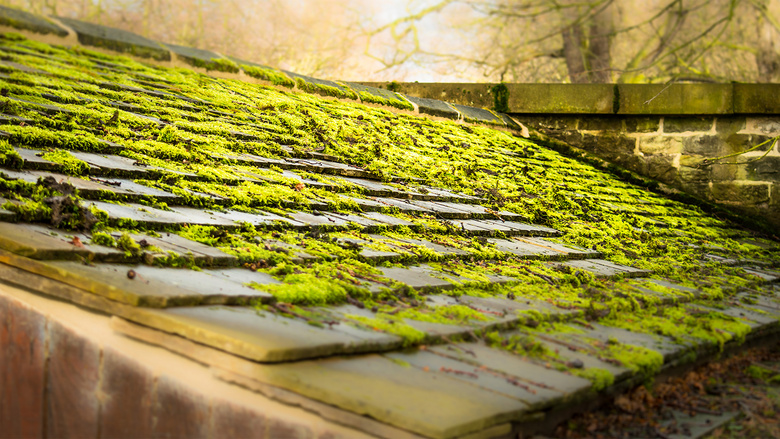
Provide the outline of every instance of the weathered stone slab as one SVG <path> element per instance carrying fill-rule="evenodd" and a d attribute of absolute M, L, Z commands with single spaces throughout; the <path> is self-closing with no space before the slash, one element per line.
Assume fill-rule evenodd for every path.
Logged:
<path fill-rule="evenodd" d="M 361 215 L 373 220 L 386 224 L 393 226 L 413 226 L 415 223 L 408 221 L 398 218 L 394 216 L 387 215 L 379 212 L 362 212 Z"/>
<path fill-rule="evenodd" d="M 452 282 L 433 276 L 430 267 L 426 265 L 414 266 L 403 268 L 389 267 L 380 268 L 384 276 L 393 280 L 404 283 L 416 289 L 425 290 L 449 289 L 455 287 Z"/>
<path fill-rule="evenodd" d="M 539 300 L 520 297 L 516 299 L 508 299 L 500 297 L 479 297 L 465 295 L 458 297 L 458 302 L 479 310 L 483 310 L 496 316 L 507 316 L 514 317 L 515 321 L 518 315 L 531 311 L 528 315 L 531 316 L 538 313 L 545 315 L 550 316 L 551 320 L 561 320 L 565 318 L 578 316 L 582 314 L 582 310 L 576 309 L 564 309 L 547 302 Z"/>
<path fill-rule="evenodd" d="M 504 124 L 503 120 L 491 111 L 485 109 L 456 104 L 451 104 L 461 115 L 466 121 L 472 121 L 496 124 L 503 126 Z"/>
<path fill-rule="evenodd" d="M 93 46 L 128 53 L 133 55 L 147 58 L 151 58 L 162 61 L 167 61 L 171 60 L 170 53 L 166 50 L 158 43 L 133 33 L 126 31 L 64 17 L 58 17 L 56 18 L 74 30 L 77 34 L 80 43 L 87 46 Z"/>
<path fill-rule="evenodd" d="M 207 50 L 171 44 L 164 44 L 164 46 L 176 55 L 176 57 L 195 67 L 200 67 L 209 70 L 215 70 L 226 71 L 234 73 L 238 72 L 238 66 L 214 52 Z"/>
<path fill-rule="evenodd" d="M 44 17 L 39 15 L 34 14 L 18 9 L 4 6 L 0 6 L 0 24 L 11 27 L 43 34 L 54 34 L 61 37 L 67 36 L 67 31 Z"/>
<path fill-rule="evenodd" d="M 83 260 L 120 261 L 125 258 L 123 252 L 112 248 L 88 244 L 85 236 L 79 238 L 78 234 L 74 234 L 60 230 L 32 224 L 16 224 L 0 222 L 0 248 L 28 258 L 47 260 L 52 259 Z"/>
<path fill-rule="evenodd" d="M 390 105 L 401 108 L 412 108 L 412 106 L 397 94 L 389 90 L 373 87 L 351 82 L 347 83 L 347 85 L 360 96 L 363 102 L 372 103 L 388 101 Z"/>
<path fill-rule="evenodd" d="M 379 225 L 388 225 L 380 221 L 368 218 L 362 215 L 345 214 L 343 213 L 328 212 L 327 216 L 337 220 L 341 220 L 350 223 L 354 223 L 362 227 L 369 228 L 375 227 Z"/>
<path fill-rule="evenodd" d="M 493 377 L 498 378 L 496 391 L 506 393 L 508 389 L 512 389 L 515 396 L 537 409 L 548 407 L 571 398 L 575 395 L 590 388 L 591 384 L 588 380 L 534 364 L 526 359 L 479 343 L 459 343 L 451 345 L 432 346 L 427 349 L 436 355 L 456 359 L 471 367 L 461 367 L 461 370 L 471 371 L 471 369 L 481 370 Z"/>
<path fill-rule="evenodd" d="M 514 238 L 514 240 L 520 241 L 538 246 L 558 252 L 567 256 L 567 257 L 590 258 L 599 257 L 600 253 L 596 251 L 581 248 L 571 245 L 564 245 L 552 242 L 543 238 L 527 237 L 518 238 Z"/>
<path fill-rule="evenodd" d="M 49 73 L 43 70 L 38 69 L 34 68 L 15 62 L 6 60 L 2 60 L 0 63 L 0 71 L 12 73 L 16 71 L 21 72 L 32 74 L 41 75 L 48 75 Z M 37 103 L 32 103 L 29 101 L 18 99 L 11 97 L 6 98 L 12 100 L 19 102 L 23 102 L 27 104 L 31 104 L 35 107 L 38 107 Z M 13 122 L 17 122 L 12 119 L 11 120 L 12 116 L 6 116 Z"/>
<path fill-rule="evenodd" d="M 123 317 L 135 322 L 170 333 L 252 360 L 262 362 L 284 362 L 340 354 L 367 352 L 379 349 L 389 343 L 396 347 L 399 341 L 396 337 L 370 331 L 361 331 L 360 338 L 355 335 L 356 328 L 337 323 L 321 327 L 309 324 L 303 319 L 283 316 L 249 307 L 199 306 L 200 307 L 171 308 L 163 310 L 139 309 Z"/>
<path fill-rule="evenodd" d="M 441 212 L 436 212 L 430 209 L 414 204 L 415 202 L 408 200 L 402 200 L 393 198 L 381 197 L 372 197 L 373 201 L 379 203 L 380 207 L 389 208 L 396 208 L 403 212 L 421 213 L 425 213 L 433 215 L 445 213 L 442 208 Z"/>
<path fill-rule="evenodd" d="M 88 203 L 99 209 L 108 213 L 110 219 L 115 220 L 131 220 L 144 223 L 150 225 L 170 225 L 197 224 L 184 214 L 171 211 L 165 211 L 147 206 L 136 204 L 116 204 L 97 201 L 92 201 Z M 211 224 L 210 220 L 206 225 Z"/>
<path fill-rule="evenodd" d="M 20 104 L 25 107 L 50 114 L 55 114 L 62 113 L 69 114 L 73 112 L 68 109 L 54 105 L 17 98 L 11 97 L 6 98 Z M 39 71 L 41 73 L 45 72 Z"/>
<path fill-rule="evenodd" d="M 334 227 L 339 228 L 348 226 L 348 221 L 338 217 L 320 213 L 318 212 L 311 213 L 303 212 L 292 212 L 290 215 L 292 219 L 310 227 Z"/>
<path fill-rule="evenodd" d="M 236 223 L 248 223 L 255 226 L 272 226 L 281 223 L 293 227 L 299 228 L 305 226 L 305 224 L 299 221 L 262 211 L 257 211 L 253 213 L 231 210 L 227 210 L 222 212 L 211 212 L 211 215 Z"/>
<path fill-rule="evenodd" d="M 627 270 L 632 267 L 617 266 L 615 263 L 614 266 L 606 265 L 599 262 L 601 260 L 587 259 L 585 260 L 576 260 L 563 262 L 561 265 L 565 265 L 573 268 L 587 271 L 599 277 L 610 277 L 618 275 L 633 276 L 646 274 L 646 272 L 640 270 L 636 271 Z"/>
<path fill-rule="evenodd" d="M 337 97 L 342 97 L 355 98 L 355 93 L 347 87 L 343 85 L 333 81 L 316 78 L 302 75 L 284 70 L 280 70 L 295 81 L 298 88 L 308 92 L 310 92 L 327 95 L 332 95 L 316 86 L 322 86 L 335 89 L 344 96 L 335 96 Z"/>
<path fill-rule="evenodd" d="M 42 275 L 59 280 L 67 284 L 115 301 L 136 306 L 161 307 L 204 304 L 239 303 L 252 299 L 258 299 L 262 301 L 271 301 L 271 296 L 267 293 L 236 283 L 226 282 L 224 278 L 210 275 L 206 272 L 184 269 L 106 264 L 89 265 L 73 262 L 51 262 L 47 264 L 51 269 Z"/>
<path fill-rule="evenodd" d="M 406 95 L 402 95 L 407 99 L 417 106 L 420 113 L 456 120 L 460 118 L 460 113 L 450 105 L 445 102 L 434 99 L 422 98 Z"/>
<path fill-rule="evenodd" d="M 509 253 L 524 258 L 565 258 L 566 254 L 551 249 L 536 245 L 517 240 L 512 240 L 493 238 L 488 238 L 488 242 L 494 245 L 497 250 L 505 253 Z"/>
<path fill-rule="evenodd" d="M 15 147 L 14 149 L 24 160 L 24 168 L 30 168 L 44 170 L 57 171 L 61 169 L 61 165 L 59 164 L 43 158 L 45 152 L 39 150 Z"/>
<path fill-rule="evenodd" d="M 444 438 L 457 437 L 514 419 L 520 419 L 529 406 L 520 401 L 443 375 L 436 375 L 418 368 L 406 366 L 377 355 L 369 355 L 356 358 L 309 361 L 277 366 L 259 366 L 251 378 L 284 388 L 347 410 L 359 414 L 433 438 Z"/>
<path fill-rule="evenodd" d="M 749 274 L 760 278 L 765 281 L 772 282 L 777 281 L 780 277 L 780 272 L 775 271 L 764 268 L 759 268 L 753 267 L 751 268 L 743 267 L 744 271 Z"/>
<path fill-rule="evenodd" d="M 379 235 L 370 235 L 373 237 L 380 240 L 391 239 L 394 241 L 399 241 L 414 245 L 428 248 L 446 256 L 465 256 L 470 254 L 469 252 L 456 247 L 449 246 L 435 243 L 427 240 L 406 238 L 389 238 Z M 414 248 L 403 246 L 405 250 L 414 252 Z M 399 246 L 390 241 L 388 244 L 395 247 Z"/>
<path fill-rule="evenodd" d="M 477 325 L 464 325 L 437 323 L 410 318 L 395 318 L 388 320 L 397 323 L 402 323 L 412 328 L 425 334 L 424 339 L 420 342 L 429 343 L 433 343 L 438 341 L 447 340 L 452 337 L 465 335 L 477 327 Z M 361 317 L 365 319 L 372 319 L 377 317 L 375 313 L 371 310 L 350 305 L 343 305 L 331 309 L 330 311 L 336 313 L 348 321 L 352 320 L 352 324 L 356 325 L 369 332 L 378 332 L 382 333 L 380 328 L 372 328 L 370 324 L 359 321 L 356 317 Z M 386 349 L 376 349 L 377 352 L 391 350 L 400 346 L 385 345 Z"/>
<path fill-rule="evenodd" d="M 478 220 L 477 224 L 484 224 L 488 226 L 500 226 L 509 228 L 512 233 L 516 233 L 517 235 L 538 236 L 555 236 L 561 233 L 557 230 L 552 228 L 541 226 L 527 224 L 514 221 L 500 220 Z"/>
<path fill-rule="evenodd" d="M 191 257 L 198 263 L 208 265 L 228 265 L 236 262 L 237 258 L 218 249 L 180 236 L 172 233 L 163 233 L 160 237 L 138 234 L 132 234 L 130 235 L 141 247 L 144 251 L 148 251 L 146 247 L 153 246 L 159 248 L 163 253 L 156 255 L 164 259 L 169 256 L 169 251 L 177 255 Z M 115 234 L 113 238 L 119 238 Z"/>
<path fill-rule="evenodd" d="M 102 171 L 110 174 L 131 176 L 137 178 L 145 178 L 148 169 L 160 169 L 155 167 L 140 166 L 136 160 L 125 157 L 114 155 L 107 155 L 81 152 L 73 151 L 69 151 L 73 156 L 94 166 L 101 168 Z"/>
<path fill-rule="evenodd" d="M 222 215 L 218 212 L 200 209 L 185 207 L 171 207 L 170 212 L 186 217 L 188 219 L 183 223 L 192 224 L 222 226 L 237 226 L 236 222 L 229 218 Z"/>

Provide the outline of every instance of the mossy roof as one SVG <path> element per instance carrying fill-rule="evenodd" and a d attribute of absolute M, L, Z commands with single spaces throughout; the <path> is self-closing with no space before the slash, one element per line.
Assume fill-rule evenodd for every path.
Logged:
<path fill-rule="evenodd" d="M 0 266 L 5 280 L 117 316 L 117 329 L 217 366 L 226 380 L 269 384 L 406 431 L 430 437 L 453 437 L 481 431 L 501 432 L 507 424 L 537 420 L 552 408 L 594 397 L 628 381 L 641 382 L 668 368 L 718 351 L 776 328 L 780 309 L 776 286 L 779 243 L 707 212 L 653 191 L 651 181 L 631 181 L 580 157 L 564 156 L 541 141 L 494 127 L 427 118 L 392 106 L 379 107 L 307 93 L 308 78 L 295 75 L 293 85 L 269 74 L 267 84 L 216 78 L 191 69 L 167 67 L 80 47 L 48 45 L 13 34 L 0 35 Z"/>

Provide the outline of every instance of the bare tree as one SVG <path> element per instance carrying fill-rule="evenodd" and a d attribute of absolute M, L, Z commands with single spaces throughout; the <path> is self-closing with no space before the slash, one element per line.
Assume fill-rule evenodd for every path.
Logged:
<path fill-rule="evenodd" d="M 709 81 L 738 80 L 777 80 L 780 32 L 778 21 L 778 0 L 439 0 L 380 27 L 370 33 L 370 39 L 379 39 L 385 32 L 385 43 L 392 40 L 396 45 L 389 49 L 379 44 L 369 43 L 367 54 L 382 62 L 386 70 L 405 63 L 431 63 L 433 59 L 474 78 L 478 72 L 487 80 L 597 82 L 660 82 L 686 80 Z M 472 37 L 452 39 L 470 42 L 467 47 L 433 48 L 420 41 L 421 22 L 434 14 L 442 20 L 458 23 L 451 31 L 467 33 Z M 465 12 L 471 14 L 471 19 L 453 18 Z M 755 62 L 744 62 L 751 57 Z"/>

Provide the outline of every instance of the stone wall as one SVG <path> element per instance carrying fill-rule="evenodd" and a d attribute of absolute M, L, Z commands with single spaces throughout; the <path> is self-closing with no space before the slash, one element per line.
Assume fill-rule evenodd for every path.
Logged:
<path fill-rule="evenodd" d="M 774 224 L 780 224 L 780 150 L 774 139 L 780 135 L 780 117 L 731 115 L 721 116 L 645 116 L 639 117 L 582 115 L 578 116 L 541 116 L 515 115 L 516 120 L 569 144 L 584 149 L 633 171 L 702 198 L 735 208 L 750 215 L 759 215 Z"/>
<path fill-rule="evenodd" d="M 715 202 L 780 227 L 780 146 L 772 140 L 780 136 L 780 84 L 683 84 L 661 85 L 611 84 L 503 84 L 503 96 L 498 96 L 496 84 L 370 83 L 377 87 L 389 87 L 404 94 L 497 110 L 499 105 L 517 122 L 631 170 L 705 200 Z"/>

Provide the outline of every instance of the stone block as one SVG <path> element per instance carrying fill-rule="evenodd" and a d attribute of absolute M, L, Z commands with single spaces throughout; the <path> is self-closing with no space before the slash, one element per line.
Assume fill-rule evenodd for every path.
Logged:
<path fill-rule="evenodd" d="M 715 123 L 716 132 L 720 134 L 726 134 L 730 135 L 742 130 L 746 128 L 746 118 L 742 116 L 729 116 L 728 115 L 721 117 L 717 117 Z"/>
<path fill-rule="evenodd" d="M 43 437 L 44 415 L 44 385 L 46 325 L 46 318 L 32 309 L 6 296 L 0 296 L 0 376 L 0 438 L 39 438 Z"/>
<path fill-rule="evenodd" d="M 96 393 L 100 375 L 100 350 L 99 346 L 77 333 L 55 321 L 50 321 L 49 357 L 45 407 L 46 413 L 46 433 L 48 437 L 59 438 L 69 437 L 78 438 L 89 438 L 96 437 L 98 433 L 99 409 L 99 401 Z"/>
<path fill-rule="evenodd" d="M 211 423 L 213 427 L 213 437 L 234 438 L 257 439 L 279 437 L 288 437 L 286 436 L 274 436 L 266 434 L 266 427 L 268 423 L 266 416 L 246 406 L 235 404 L 229 401 L 215 399 L 212 400 Z"/>
<path fill-rule="evenodd" d="M 657 154 L 661 153 L 670 154 L 678 154 L 682 152 L 683 148 L 683 139 L 679 137 L 663 136 L 653 136 L 649 137 L 639 137 L 639 151 L 645 154 Z"/>
<path fill-rule="evenodd" d="M 733 84 L 734 101 L 733 106 L 734 113 L 749 114 L 780 114 L 780 84 Z"/>
<path fill-rule="evenodd" d="M 674 167 L 674 160 L 677 155 L 671 154 L 654 154 L 646 156 L 646 175 L 651 178 L 666 183 L 672 183 L 677 175 L 677 168 Z"/>
<path fill-rule="evenodd" d="M 597 114 L 613 114 L 614 96 L 615 87 L 611 84 L 507 84 L 509 95 L 509 113 L 526 113 L 530 114 L 547 113 L 576 114 L 590 113 Z"/>
<path fill-rule="evenodd" d="M 677 171 L 677 178 L 680 183 L 688 184 L 689 183 L 707 183 L 711 177 L 711 169 L 707 167 L 695 167 L 683 166 L 681 165 Z"/>
<path fill-rule="evenodd" d="M 765 182 L 739 181 L 725 182 L 713 183 L 711 190 L 712 195 L 715 201 L 724 202 L 731 202 L 746 205 L 751 205 L 760 204 L 769 201 L 770 189 L 770 184 Z"/>
<path fill-rule="evenodd" d="M 30 31 L 43 34 L 54 34 L 61 37 L 67 36 L 67 31 L 44 17 L 21 10 L 4 6 L 0 6 L 0 25 L 12 27 L 17 29 Z"/>
<path fill-rule="evenodd" d="M 521 123 L 525 124 L 530 127 L 546 131 L 549 130 L 557 131 L 576 130 L 578 125 L 578 117 L 565 115 L 557 116 L 546 116 L 524 115 L 516 114 L 512 116 Z"/>
<path fill-rule="evenodd" d="M 420 83 L 416 82 L 410 83 L 386 83 L 360 82 L 364 85 L 386 89 L 419 98 L 432 100 L 445 101 L 474 107 L 487 108 L 493 109 L 495 107 L 493 94 L 491 93 L 491 89 L 495 84 L 479 83 Z"/>
<path fill-rule="evenodd" d="M 626 132 L 631 133 L 656 132 L 660 126 L 660 118 L 656 117 L 626 117 L 624 120 Z"/>
<path fill-rule="evenodd" d="M 617 114 L 657 114 L 661 115 L 712 114 L 732 114 L 732 89 L 730 84 L 674 84 L 670 85 L 634 84 L 617 84 L 619 108 Z"/>
<path fill-rule="evenodd" d="M 711 177 L 713 181 L 731 181 L 737 179 L 739 173 L 740 167 L 743 167 L 745 165 L 715 163 L 710 166 L 711 172 Z"/>
<path fill-rule="evenodd" d="M 155 420 L 152 437 L 165 438 L 186 438 L 190 439 L 209 438 L 210 434 L 209 422 L 210 416 L 209 401 L 203 394 L 195 392 L 169 376 L 163 375 L 157 379 L 157 398 L 153 409 Z"/>
<path fill-rule="evenodd" d="M 154 380 L 153 372 L 136 359 L 131 359 L 110 347 L 105 347 L 103 354 L 103 376 L 99 393 L 103 394 L 100 421 L 101 437 L 117 438 L 152 437 L 153 417 L 152 413 Z"/>
<path fill-rule="evenodd" d="M 683 138 L 683 154 L 699 154 L 699 155 L 715 157 L 719 155 L 723 145 L 723 141 L 719 136 L 713 135 L 696 135 Z"/>
<path fill-rule="evenodd" d="M 156 59 L 162 61 L 170 61 L 171 57 L 170 52 L 159 43 L 128 31 L 123 30 L 63 17 L 57 17 L 58 20 L 74 30 L 77 34 L 79 42 L 86 46 L 92 46 L 125 53 L 140 57 Z"/>
<path fill-rule="evenodd" d="M 714 119 L 709 117 L 664 117 L 663 122 L 663 132 L 668 133 L 693 132 L 710 131 L 713 126 Z"/>
<path fill-rule="evenodd" d="M 780 116 L 775 117 L 751 117 L 747 118 L 746 129 L 748 131 L 755 132 L 773 137 L 780 135 Z"/>
<path fill-rule="evenodd" d="M 780 181 L 780 157 L 774 156 L 767 156 L 751 162 L 746 166 L 747 174 L 751 179 L 762 180 Z"/>
<path fill-rule="evenodd" d="M 580 118 L 579 127 L 577 127 L 581 130 L 608 131 L 615 132 L 619 132 L 623 131 L 623 124 L 622 119 L 618 116 L 608 116 L 600 117 L 584 117 Z"/>
<path fill-rule="evenodd" d="M 724 154 L 728 154 L 746 151 L 754 147 L 758 146 L 754 151 L 767 151 L 773 147 L 773 142 L 768 141 L 773 137 L 755 134 L 732 134 L 726 137 L 725 136 L 722 152 Z"/>

